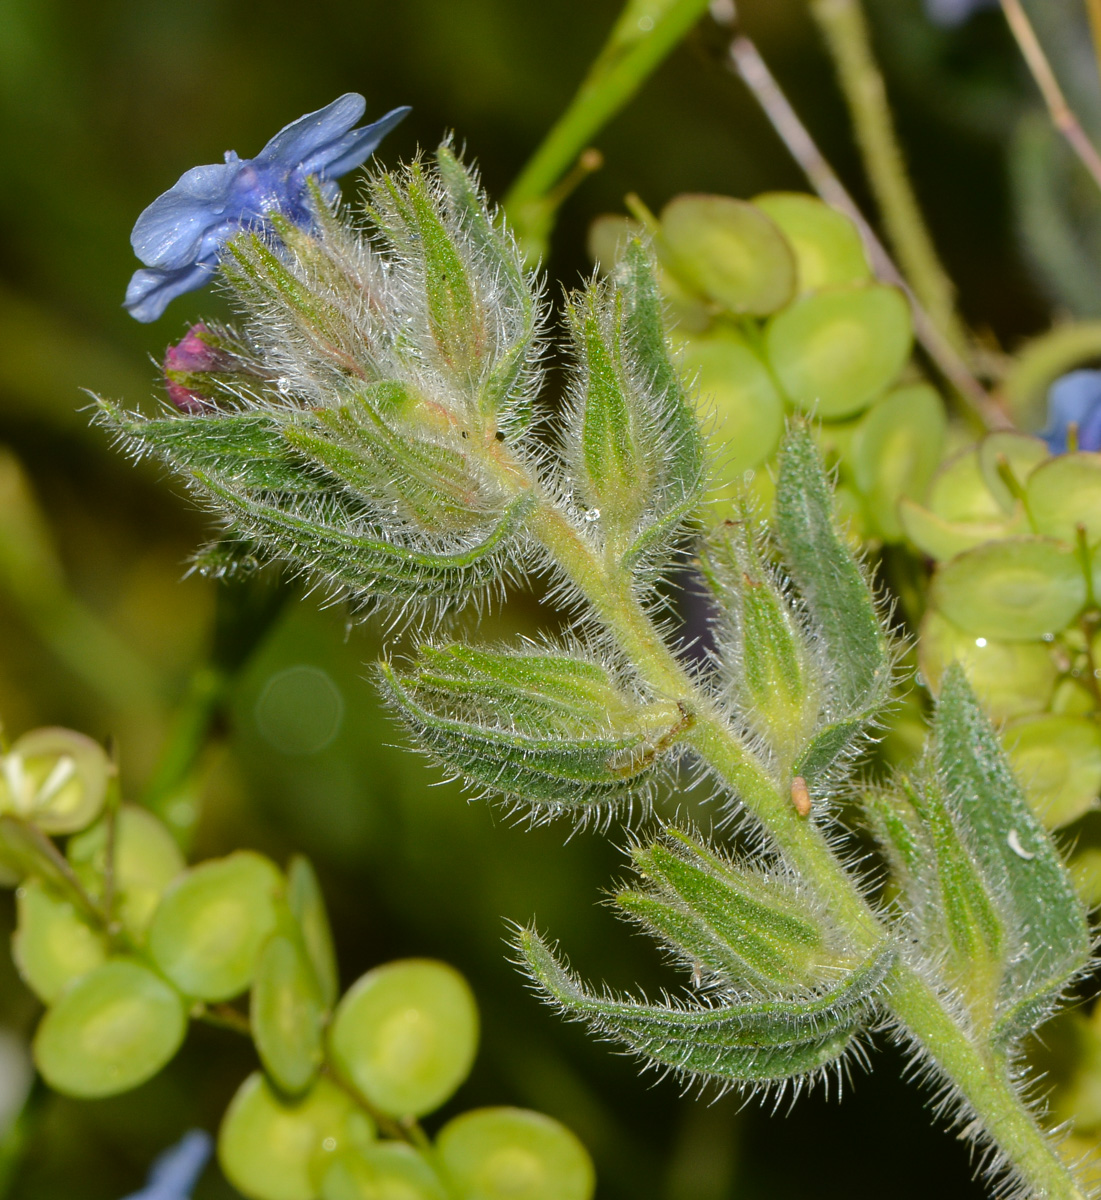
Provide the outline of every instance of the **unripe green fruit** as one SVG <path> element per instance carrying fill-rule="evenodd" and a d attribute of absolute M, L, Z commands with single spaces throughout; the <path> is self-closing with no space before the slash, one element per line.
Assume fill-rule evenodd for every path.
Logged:
<path fill-rule="evenodd" d="M 1096 720 L 1087 717 L 1044 714 L 1014 723 L 1006 729 L 1003 739 L 1017 774 L 1039 816 L 1049 828 L 1057 828 L 1070 823 L 1095 806 L 1101 787 L 1101 729 Z"/>
<path fill-rule="evenodd" d="M 323 1025 L 324 1007 L 313 970 L 298 936 L 278 931 L 265 942 L 259 954 L 250 1002 L 250 1019 L 257 1050 L 266 1069 L 281 1089 L 290 1094 L 298 1094 L 314 1080 L 323 1060 Z"/>
<path fill-rule="evenodd" d="M 390 963 L 368 972 L 348 991 L 337 1008 L 330 1033 L 330 1057 L 341 1074 L 371 1104 L 394 1116 L 419 1116 L 441 1106 L 468 1075 L 474 1059 L 478 1038 L 478 1013 L 474 998 L 463 976 L 442 962 L 412 959 Z"/>
<path fill-rule="evenodd" d="M 169 984 L 145 967 L 123 958 L 106 962 L 65 988 L 41 1021 L 34 1040 L 34 1060 L 47 1083 L 57 1091 L 80 1098 L 104 1097 L 129 1090 L 148 1080 L 171 1060 L 185 1037 L 187 1019 L 182 998 Z"/>
<path fill-rule="evenodd" d="M 1061 631 L 1073 620 L 1087 599 L 1087 584 L 1073 547 L 1049 538 L 1028 537 L 988 543 L 965 552 L 940 567 L 931 590 L 932 602 L 951 620 L 969 633 L 995 639 L 1028 641 Z"/>
<path fill-rule="evenodd" d="M 683 195 L 675 198 L 662 210 L 659 248 L 664 264 L 677 279 L 721 309 L 734 314 L 768 315 L 787 303 L 795 291 L 796 266 L 794 254 L 778 227 L 759 209 L 745 201 L 714 195 Z"/>
<path fill-rule="evenodd" d="M 687 378 L 696 378 L 701 411 L 707 417 L 714 413 L 711 437 L 718 478 L 713 482 L 713 491 L 740 482 L 745 470 L 755 467 L 773 455 L 785 426 L 783 401 L 764 363 L 742 336 L 730 329 L 720 329 L 710 335 L 690 338 L 682 348 L 682 364 Z"/>
<path fill-rule="evenodd" d="M 1028 478 L 1026 486 L 1026 505 L 1037 532 L 1072 543 L 1077 540 L 1079 526 L 1083 527 L 1089 544 L 1094 546 L 1101 538 L 1101 454 L 1084 452 L 1057 456 L 1038 466 Z"/>
<path fill-rule="evenodd" d="M 322 1076 L 305 1096 L 294 1103 L 279 1096 L 261 1072 L 253 1072 L 238 1089 L 224 1117 L 218 1136 L 218 1160 L 228 1180 L 245 1196 L 257 1200 L 316 1200 L 320 1183 L 340 1152 L 369 1143 L 375 1134 L 369 1119 L 343 1089 Z"/>
<path fill-rule="evenodd" d="M 863 282 L 872 278 L 859 231 L 849 218 L 816 197 L 805 193 L 787 192 L 770 192 L 755 197 L 752 203 L 769 217 L 783 233 L 796 258 L 798 292 L 803 293 L 829 287 Z"/>
<path fill-rule="evenodd" d="M 266 858 L 251 851 L 238 851 L 222 859 L 208 861 L 188 871 L 173 882 L 166 891 L 149 927 L 148 946 L 158 967 L 185 995 L 209 1001 L 225 1001 L 244 991 L 252 981 L 260 948 L 276 927 L 276 899 L 284 884 L 278 869 Z"/>
<path fill-rule="evenodd" d="M 909 357 L 912 338 L 910 311 L 903 293 L 886 286 L 872 284 L 826 290 L 799 298 L 769 321 L 765 342 L 767 357 L 786 395 L 798 407 L 822 420 L 835 420 L 861 412 L 891 384 Z"/>
<path fill-rule="evenodd" d="M 17 927 L 12 939 L 13 958 L 22 978 L 44 1003 L 51 1004 L 68 983 L 85 975 L 106 961 L 107 951 L 103 937 L 84 920 L 70 901 L 52 891 L 37 879 L 29 879 L 17 890 Z"/>
<path fill-rule="evenodd" d="M 125 928 L 137 937 L 143 936 L 166 886 L 186 869 L 186 863 L 177 843 L 165 825 L 146 809 L 125 804 L 118 811 L 116 818 L 113 880 L 116 911 Z M 90 893 L 98 898 L 103 896 L 107 859 L 108 827 L 105 818 L 69 841 L 67 856 L 81 882 Z"/>
<path fill-rule="evenodd" d="M 10 811 L 33 822 L 39 829 L 49 834 L 69 833 L 85 828 L 100 814 L 114 768 L 101 745 L 84 735 L 63 728 L 40 728 L 21 735 L 0 762 L 0 812 Z"/>
<path fill-rule="evenodd" d="M 305 949 L 312 965 L 325 1006 L 330 1009 L 339 996 L 339 976 L 331 929 L 317 877 L 309 861 L 303 855 L 295 855 L 288 865 L 286 886 L 287 902 L 300 928 Z"/>
<path fill-rule="evenodd" d="M 340 1154 L 329 1168 L 322 1182 L 320 1200 L 450 1200 L 434 1170 L 414 1148 L 402 1142 L 381 1142 L 374 1145 Z"/>
<path fill-rule="evenodd" d="M 1006 515 L 1014 513 L 1019 505 L 1019 491 L 1036 468 L 1050 457 L 1050 450 L 1041 439 L 1014 431 L 998 431 L 989 434 L 982 439 L 977 449 L 979 466 L 987 489 Z M 1015 482 L 1012 487 L 1003 475 L 1007 470 Z"/>
<path fill-rule="evenodd" d="M 464 1200 L 590 1200 L 595 1188 L 595 1176 L 589 1155 L 578 1139 L 560 1123 L 540 1113 L 514 1108 L 486 1108 L 463 1114 L 447 1124 L 438 1136 L 439 1159 Z"/>

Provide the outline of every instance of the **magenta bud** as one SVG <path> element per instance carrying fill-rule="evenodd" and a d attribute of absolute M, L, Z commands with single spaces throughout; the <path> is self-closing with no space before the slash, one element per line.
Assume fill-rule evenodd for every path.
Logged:
<path fill-rule="evenodd" d="M 178 343 L 167 348 L 163 365 L 168 396 L 173 405 L 183 412 L 192 415 L 210 411 L 214 406 L 211 399 L 188 385 L 196 374 L 212 372 L 226 367 L 225 355 L 207 339 L 211 335 L 204 324 L 196 324 L 190 328 L 184 338 Z"/>

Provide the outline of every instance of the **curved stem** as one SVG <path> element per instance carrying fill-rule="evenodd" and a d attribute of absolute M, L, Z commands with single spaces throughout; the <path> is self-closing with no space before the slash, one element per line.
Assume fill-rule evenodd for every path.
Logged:
<path fill-rule="evenodd" d="M 696 718 L 684 738 L 762 823 L 803 878 L 808 879 L 848 930 L 856 947 L 869 950 L 887 939 L 887 931 L 829 845 L 818 825 L 800 816 L 790 798 L 669 649 L 615 563 L 611 564 L 590 545 L 548 498 L 538 500 L 532 529 L 615 637 L 641 677 L 656 693 L 683 703 Z M 951 1082 L 1012 1166 L 1036 1194 L 1050 1200 L 1086 1200 L 1071 1174 L 1013 1089 L 1005 1063 L 986 1057 L 959 1027 L 931 987 L 907 963 L 899 961 L 892 970 L 886 1005 L 946 1078 Z"/>
<path fill-rule="evenodd" d="M 893 245 L 906 276 L 937 328 L 958 351 L 967 350 L 967 334 L 956 312 L 954 286 L 940 262 L 907 173 L 904 158 L 896 136 L 883 78 L 873 55 L 867 23 L 859 0 L 813 0 L 811 11 L 826 40 L 846 99 L 867 175 Z"/>

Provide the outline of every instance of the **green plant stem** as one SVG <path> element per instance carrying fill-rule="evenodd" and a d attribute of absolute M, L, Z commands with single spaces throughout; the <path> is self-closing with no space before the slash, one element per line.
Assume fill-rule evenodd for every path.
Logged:
<path fill-rule="evenodd" d="M 538 499 L 531 532 L 543 542 L 616 639 L 640 675 L 656 693 L 681 703 L 694 717 L 685 739 L 761 821 L 794 867 L 811 882 L 849 932 L 856 948 L 869 952 L 888 938 L 887 932 L 813 821 L 800 818 L 791 800 L 669 650 L 656 627 L 638 601 L 619 565 L 604 558 L 571 524 L 547 497 Z M 1036 1194 L 1050 1200 L 1086 1200 L 1033 1117 L 1013 1091 L 1005 1063 L 985 1057 L 955 1023 L 937 995 L 912 968 L 900 960 L 891 971 L 888 1007 L 965 1099 L 989 1135 Z"/>
<path fill-rule="evenodd" d="M 873 54 L 867 22 L 859 0 L 812 0 L 811 11 L 825 38 L 847 102 L 864 165 L 885 226 L 904 273 L 936 326 L 957 350 L 966 353 L 968 338 L 956 311 L 953 285 L 939 260 L 911 184 L 893 124 L 885 84 Z"/>
<path fill-rule="evenodd" d="M 608 39 L 565 112 L 552 127 L 505 197 L 504 207 L 513 228 L 530 251 L 545 245 L 561 194 L 555 195 L 556 186 L 573 166 L 594 135 L 625 106 L 642 84 L 707 10 L 709 0 L 628 0 Z"/>

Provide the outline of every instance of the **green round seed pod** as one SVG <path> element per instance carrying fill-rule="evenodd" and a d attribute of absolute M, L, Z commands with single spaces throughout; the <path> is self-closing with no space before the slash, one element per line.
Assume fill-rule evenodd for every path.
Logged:
<path fill-rule="evenodd" d="M 83 829 L 93 822 L 102 810 L 109 781 L 114 773 L 114 767 L 101 745 L 84 735 L 67 729 L 48 727 L 30 731 L 17 739 L 4 759 L 4 776 L 6 784 L 6 805 L 48 834 L 64 834 Z"/>
<path fill-rule="evenodd" d="M 859 231 L 850 219 L 815 196 L 794 192 L 770 192 L 755 197 L 752 203 L 763 211 L 780 229 L 795 254 L 797 269 L 797 288 L 802 293 L 829 287 L 864 282 L 873 277 Z"/>
<path fill-rule="evenodd" d="M 114 859 L 114 893 L 117 914 L 127 931 L 139 938 L 143 936 L 166 886 L 186 869 L 186 862 L 178 845 L 166 826 L 146 809 L 125 804 L 118 811 L 116 817 Z M 104 817 L 90 828 L 69 840 L 67 857 L 80 881 L 89 893 L 99 898 L 103 897 L 108 843 L 108 823 Z"/>
<path fill-rule="evenodd" d="M 938 561 L 945 561 L 984 543 L 1028 533 L 1029 527 L 1023 506 L 1019 506 L 1014 517 L 998 523 L 974 523 L 949 521 L 904 496 L 897 505 L 899 522 L 907 538 L 923 553 Z"/>
<path fill-rule="evenodd" d="M 1031 474 L 1050 454 L 1047 445 L 1041 439 L 1014 431 L 997 431 L 984 436 L 977 449 L 980 469 L 986 486 L 1004 513 L 1013 514 L 1020 502 L 1020 492 Z M 1015 481 L 1012 488 L 1002 474 L 1007 469 Z"/>
<path fill-rule="evenodd" d="M 149 926 L 148 945 L 156 964 L 184 995 L 210 1001 L 225 1001 L 243 992 L 251 984 L 260 948 L 276 927 L 276 899 L 284 883 L 278 870 L 269 859 L 250 851 L 238 851 L 224 858 L 203 863 L 177 878 L 166 890 Z"/>
<path fill-rule="evenodd" d="M 58 1092 L 81 1098 L 105 1097 L 130 1090 L 150 1079 L 170 1061 L 182 1043 L 188 1025 L 183 1000 L 171 986 L 146 967 L 125 959 L 109 960 L 66 987 L 40 1022 L 33 1044 L 35 1061 L 46 1082 Z"/>
<path fill-rule="evenodd" d="M 1068 867 L 1080 897 L 1088 907 L 1095 908 L 1101 904 L 1101 848 L 1090 847 L 1080 851 L 1071 858 Z"/>
<path fill-rule="evenodd" d="M 909 305 L 900 291 L 882 285 L 872 284 L 826 290 L 802 297 L 771 319 L 766 331 L 766 355 L 785 393 L 800 408 L 823 420 L 835 420 L 861 412 L 890 385 L 909 358 L 912 336 Z"/>
<path fill-rule="evenodd" d="M 923 494 L 940 461 L 947 427 L 947 420 L 942 401 L 932 387 L 920 384 L 896 389 L 878 402 L 865 414 L 853 439 L 851 455 L 852 471 L 857 488 L 866 502 L 868 515 L 886 542 L 902 541 L 904 530 L 898 510 L 899 499 Z"/>
<path fill-rule="evenodd" d="M 21 977 L 44 1003 L 51 1004 L 68 983 L 85 975 L 107 960 L 105 938 L 84 920 L 70 901 L 54 892 L 37 879 L 28 879 L 16 892 L 17 926 L 12 938 L 12 955 Z"/>
<path fill-rule="evenodd" d="M 245 1080 L 230 1103 L 218 1133 L 218 1158 L 225 1176 L 238 1191 L 254 1200 L 316 1200 L 321 1180 L 340 1153 L 369 1142 L 375 1133 L 368 1118 L 343 1089 L 322 1076 L 304 1097 L 294 1102 L 281 1098 L 261 1072 L 254 1072 Z"/>
<path fill-rule="evenodd" d="M 794 253 L 779 229 L 761 210 L 747 202 L 723 196 L 703 195 L 682 195 L 673 199 L 662 211 L 660 248 L 665 265 L 675 278 L 724 311 L 741 315 L 766 315 L 776 311 L 789 301 L 795 291 L 796 267 Z"/>
<path fill-rule="evenodd" d="M 1074 548 L 1052 539 L 1028 537 L 988 543 L 965 552 L 939 567 L 931 588 L 931 601 L 951 620 L 971 634 L 1008 641 L 1032 640 L 1061 631 L 1073 620 L 1085 602 L 1088 589 Z"/>
<path fill-rule="evenodd" d="M 630 217 L 620 214 L 609 213 L 597 216 L 590 224 L 587 239 L 587 250 L 592 261 L 604 275 L 611 275 L 623 254 L 631 238 L 639 236 L 642 226 Z"/>
<path fill-rule="evenodd" d="M 1095 720 L 1086 717 L 1044 714 L 1013 723 L 1004 731 L 1003 740 L 1016 772 L 1034 808 L 1047 827 L 1054 829 L 1070 823 L 1096 806 L 1101 786 L 1101 728 Z"/>
<path fill-rule="evenodd" d="M 338 1005 L 330 1032 L 330 1058 L 346 1080 L 372 1105 L 394 1116 L 419 1116 L 441 1106 L 465 1079 L 473 1063 L 478 1039 L 478 1014 L 475 1000 L 465 979 L 449 965 L 431 960 L 410 959 L 390 963 L 368 972 L 355 983 Z"/>
<path fill-rule="evenodd" d="M 299 1094 L 313 1082 L 323 1062 L 323 1022 L 325 1009 L 314 972 L 304 949 L 297 938 L 277 932 L 265 942 L 259 954 L 250 998 L 250 1019 L 254 1040 L 263 1065 L 278 1086 L 288 1094 Z"/>
<path fill-rule="evenodd" d="M 571 1130 L 544 1114 L 513 1108 L 485 1108 L 460 1115 L 445 1126 L 438 1136 L 439 1160 L 465 1200 L 590 1200 L 595 1190 L 595 1173 L 587 1151 Z"/>
<path fill-rule="evenodd" d="M 358 1150 L 346 1151 L 337 1156 L 322 1180 L 320 1200 L 448 1200 L 448 1195 L 436 1173 L 422 1155 L 409 1145 L 399 1142 L 380 1142 Z"/>
<path fill-rule="evenodd" d="M 725 329 L 704 337 L 694 337 L 686 341 L 682 350 L 682 364 L 687 376 L 696 379 L 702 414 L 714 413 L 711 440 L 716 462 L 713 490 L 725 493 L 734 482 L 740 484 L 745 471 L 759 465 L 772 455 L 778 445 L 784 426 L 784 404 L 766 366 L 745 340 L 733 330 Z"/>
<path fill-rule="evenodd" d="M 325 1006 L 330 1009 L 339 996 L 339 980 L 337 963 L 331 930 L 320 887 L 312 865 L 304 856 L 295 855 L 288 865 L 286 889 L 287 902 L 300 928 L 305 948 L 311 962 Z"/>
<path fill-rule="evenodd" d="M 991 491 L 981 465 L 977 448 L 972 448 L 959 452 L 944 463 L 931 482 L 925 503 L 931 512 L 949 522 L 983 525 L 1003 522 L 1006 515 L 997 499 Z"/>
<path fill-rule="evenodd" d="M 1081 452 L 1057 456 L 1039 465 L 1028 478 L 1026 488 L 1026 504 L 1037 532 L 1073 543 L 1077 540 L 1079 524 L 1084 527 L 1088 543 L 1095 546 L 1101 538 L 1101 454 Z"/>
<path fill-rule="evenodd" d="M 969 633 L 955 625 L 934 608 L 928 608 L 921 622 L 918 645 L 919 663 L 923 677 L 933 692 L 938 693 L 944 669 L 954 661 L 959 661 L 977 695 L 994 720 L 1001 721 L 1028 716 L 1045 711 L 1053 698 L 1058 671 L 1050 650 L 1043 642 L 1005 642 Z"/>

